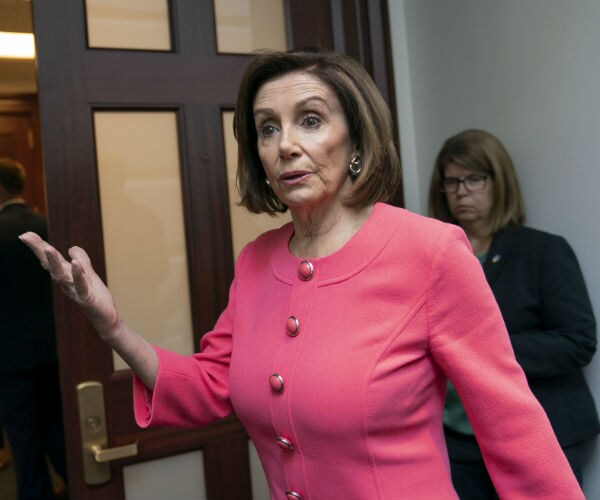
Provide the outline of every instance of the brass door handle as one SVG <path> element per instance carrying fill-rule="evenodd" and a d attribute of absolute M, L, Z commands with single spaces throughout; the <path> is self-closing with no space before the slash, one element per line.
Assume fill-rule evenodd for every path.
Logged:
<path fill-rule="evenodd" d="M 104 448 L 97 444 L 91 446 L 91 452 L 93 453 L 95 461 L 99 463 L 103 463 L 122 458 L 134 456 L 138 454 L 138 441 L 134 442 L 134 443 L 122 446 L 111 448 Z"/>
<path fill-rule="evenodd" d="M 112 448 L 108 448 L 107 430 L 104 404 L 103 387 L 101 383 L 96 381 L 86 381 L 77 385 L 77 392 L 80 426 L 84 475 L 87 485 L 95 485 L 104 483 L 110 480 L 111 476 L 109 461 L 138 455 L 138 441 L 127 445 Z"/>

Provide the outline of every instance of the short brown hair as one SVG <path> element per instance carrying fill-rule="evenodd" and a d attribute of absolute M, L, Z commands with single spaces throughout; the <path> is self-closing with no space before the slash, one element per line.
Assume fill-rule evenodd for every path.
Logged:
<path fill-rule="evenodd" d="M 393 130 L 390 112 L 383 98 L 367 71 L 357 61 L 341 53 L 304 50 L 278 51 L 264 50 L 257 52 L 245 71 L 239 89 L 234 117 L 234 131 L 238 144 L 238 159 L 237 182 L 241 197 L 240 205 L 255 213 L 265 212 L 270 214 L 285 212 L 287 208 L 266 184 L 266 176 L 258 154 L 258 139 L 254 121 L 253 108 L 255 98 L 262 85 L 271 80 L 293 72 L 305 72 L 319 79 L 331 88 L 341 103 L 348 126 L 351 142 L 361 156 L 362 172 L 355 182 L 345 203 L 349 206 L 364 206 L 379 201 L 386 201 L 395 194 L 400 182 L 400 164 L 393 137 Z"/>
<path fill-rule="evenodd" d="M 501 141 L 492 134 L 482 130 L 467 129 L 447 139 L 444 143 L 436 158 L 431 180 L 429 194 L 429 207 L 430 215 L 443 221 L 457 224 L 448 207 L 446 196 L 441 190 L 441 183 L 444 177 L 444 170 L 450 164 L 455 164 L 470 170 L 488 175 L 494 180 L 494 202 L 487 223 L 488 234 L 494 234 L 498 231 L 512 225 L 518 226 L 525 223 L 525 210 L 520 188 L 511 157 Z"/>
<path fill-rule="evenodd" d="M 25 169 L 19 162 L 11 158 L 0 158 L 0 184 L 10 196 L 17 196 L 23 193 L 25 185 Z"/>

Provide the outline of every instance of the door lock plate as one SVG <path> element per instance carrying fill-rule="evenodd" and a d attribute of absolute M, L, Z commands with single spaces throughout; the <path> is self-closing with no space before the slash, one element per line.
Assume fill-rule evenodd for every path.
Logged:
<path fill-rule="evenodd" d="M 77 393 L 83 460 L 84 475 L 87 485 L 95 485 L 104 483 L 110 480 L 110 461 L 138 454 L 138 442 L 123 446 L 112 448 L 108 448 L 106 419 L 102 384 L 97 381 L 88 381 L 78 384 L 76 388 Z"/>

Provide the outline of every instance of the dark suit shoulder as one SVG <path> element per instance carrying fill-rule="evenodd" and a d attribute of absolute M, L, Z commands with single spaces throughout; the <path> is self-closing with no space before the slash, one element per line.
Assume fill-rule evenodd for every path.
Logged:
<path fill-rule="evenodd" d="M 514 235 L 516 237 L 528 239 L 532 241 L 540 241 L 545 242 L 549 241 L 564 240 L 562 236 L 551 233 L 538 229 L 526 226 L 520 226 L 508 229 L 507 228 L 506 232 L 512 232 Z"/>
<path fill-rule="evenodd" d="M 537 229 L 525 226 L 519 226 L 506 229 L 498 233 L 494 238 L 494 243 L 504 246 L 509 245 L 515 248 L 527 249 L 531 251 L 539 252 L 543 253 L 549 250 L 555 250 L 562 247 L 571 247 L 564 237 Z"/>
<path fill-rule="evenodd" d="M 556 267 L 567 267 L 580 273 L 577 259 L 572 248 L 564 237 L 529 227 L 520 226 L 508 228 L 497 233 L 494 237 L 488 253 L 489 259 L 483 266 L 489 283 L 494 286 L 499 276 L 504 274 L 510 270 L 510 276 L 520 276 L 520 283 L 527 279 L 531 280 L 532 285 L 543 277 L 547 279 L 555 275 Z"/>
<path fill-rule="evenodd" d="M 47 239 L 47 221 L 45 216 L 41 214 L 33 212 L 27 205 L 21 204 L 15 204 L 4 208 L 0 213 L 0 239 L 5 241 L 9 240 L 13 240 L 19 235 L 27 231 L 33 231 L 40 235 L 43 239 Z"/>

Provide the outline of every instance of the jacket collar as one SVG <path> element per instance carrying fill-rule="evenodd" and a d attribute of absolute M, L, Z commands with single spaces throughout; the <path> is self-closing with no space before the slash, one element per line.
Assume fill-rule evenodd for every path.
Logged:
<path fill-rule="evenodd" d="M 274 275 L 280 280 L 287 283 L 294 283 L 298 279 L 297 270 L 300 263 L 304 260 L 310 261 L 314 268 L 314 281 L 321 287 L 348 279 L 361 271 L 372 262 L 392 238 L 401 222 L 406 215 L 406 210 L 395 207 L 382 203 L 376 203 L 369 217 L 349 241 L 338 251 L 328 256 L 314 259 L 302 259 L 294 256 L 289 252 L 288 243 L 293 234 L 293 224 L 289 223 L 281 228 L 277 233 L 276 238 L 271 250 L 271 264 Z"/>
<path fill-rule="evenodd" d="M 1 204 L 0 205 L 0 212 L 7 210 L 12 207 L 26 207 L 26 203 L 24 199 L 20 198 L 12 198 Z"/>
<path fill-rule="evenodd" d="M 520 226 L 512 226 L 497 233 L 494 236 L 483 267 L 486 278 L 489 284 L 493 284 L 509 259 L 512 251 L 511 247 L 514 240 L 513 236 Z"/>

